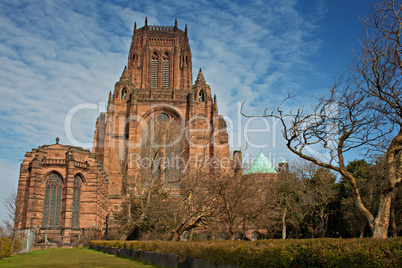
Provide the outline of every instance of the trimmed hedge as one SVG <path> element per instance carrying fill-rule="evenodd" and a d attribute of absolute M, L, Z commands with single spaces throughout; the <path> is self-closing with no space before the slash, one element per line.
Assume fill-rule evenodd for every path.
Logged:
<path fill-rule="evenodd" d="M 360 267 L 402 267 L 402 238 L 389 238 L 385 240 L 380 240 L 365 238 L 363 239 L 314 239 L 292 240 L 269 240 L 247 241 L 215 241 L 195 242 L 177 241 L 179 242 L 156 241 L 91 241 L 91 245 L 96 245 L 132 249 L 179 254 L 181 261 L 188 257 L 204 259 L 217 264 L 230 264 L 245 267 Z"/>
<path fill-rule="evenodd" d="M 0 238 L 0 259 L 10 256 L 12 252 L 12 240 L 7 238 Z"/>

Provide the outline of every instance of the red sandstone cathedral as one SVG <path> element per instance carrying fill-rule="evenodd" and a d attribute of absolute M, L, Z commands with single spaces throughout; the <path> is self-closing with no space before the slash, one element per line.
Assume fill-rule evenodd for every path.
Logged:
<path fill-rule="evenodd" d="M 186 27 L 184 31 L 179 29 L 176 21 L 174 26 L 150 26 L 145 19 L 144 27 L 137 29 L 135 24 L 129 52 L 127 65 L 109 97 L 106 113 L 101 113 L 97 119 L 92 152 L 79 147 L 59 144 L 58 139 L 55 144 L 40 146 L 27 153 L 21 166 L 17 198 L 16 221 L 20 230 L 36 230 L 36 245 L 47 243 L 59 245 L 72 243 L 87 230 L 91 228 L 105 229 L 107 215 L 112 211 L 117 212 L 129 191 L 135 192 L 137 187 L 127 184 L 127 178 L 137 178 L 143 176 L 153 176 L 162 170 L 166 187 L 173 191 L 178 188 L 177 179 L 182 173 L 196 167 L 199 162 L 210 163 L 203 168 L 212 171 L 216 169 L 227 169 L 229 173 L 232 167 L 228 165 L 230 159 L 226 123 L 218 113 L 216 96 L 213 96 L 200 70 L 194 84 L 192 80 L 192 56 Z"/>

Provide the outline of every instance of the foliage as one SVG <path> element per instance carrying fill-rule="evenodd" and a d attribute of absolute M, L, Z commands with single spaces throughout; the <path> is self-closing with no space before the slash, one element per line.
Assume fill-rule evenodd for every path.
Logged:
<path fill-rule="evenodd" d="M 181 259 L 188 257 L 205 259 L 217 264 L 231 264 L 244 267 L 400 267 L 402 264 L 402 238 L 392 238 L 385 240 L 363 239 L 316 239 L 294 240 L 260 240 L 255 242 L 247 241 L 219 241 L 197 242 L 188 242 L 178 241 L 174 242 L 158 241 L 133 241 L 129 242 L 115 241 L 92 241 L 91 244 L 96 245 L 162 252 L 179 254 Z"/>
<path fill-rule="evenodd" d="M 10 256 L 12 252 L 12 240 L 7 238 L 0 238 L 0 259 Z"/>

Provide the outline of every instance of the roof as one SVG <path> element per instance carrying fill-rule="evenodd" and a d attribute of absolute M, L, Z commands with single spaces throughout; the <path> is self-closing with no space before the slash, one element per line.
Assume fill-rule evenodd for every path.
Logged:
<path fill-rule="evenodd" d="M 278 173 L 274 166 L 271 163 L 261 151 L 260 153 L 257 158 L 256 158 L 252 164 L 247 170 L 245 173 L 247 176 L 247 174 L 266 173 Z"/>

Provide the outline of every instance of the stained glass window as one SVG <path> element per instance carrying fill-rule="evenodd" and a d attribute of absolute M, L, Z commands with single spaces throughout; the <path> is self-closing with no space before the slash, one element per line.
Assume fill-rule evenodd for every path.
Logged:
<path fill-rule="evenodd" d="M 62 179 L 59 175 L 55 173 L 51 173 L 51 174 L 47 176 L 46 180 L 45 197 L 44 207 L 43 220 L 43 227 L 60 227 L 61 203 L 61 196 L 63 183 Z"/>
<path fill-rule="evenodd" d="M 80 176 L 78 175 L 77 174 L 74 178 L 73 198 L 72 215 L 72 228 L 79 228 L 79 211 L 80 199 L 80 195 L 82 180 Z"/>

